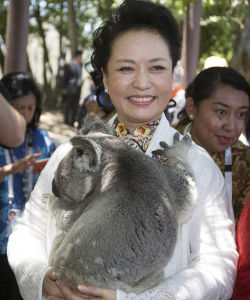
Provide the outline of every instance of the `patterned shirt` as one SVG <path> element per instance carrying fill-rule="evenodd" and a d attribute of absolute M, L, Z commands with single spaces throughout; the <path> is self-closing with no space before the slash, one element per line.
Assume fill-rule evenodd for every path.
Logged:
<path fill-rule="evenodd" d="M 124 139 L 126 143 L 135 148 L 144 152 L 146 152 L 151 141 L 154 133 L 156 129 L 159 124 L 160 120 L 157 120 L 150 123 L 146 124 L 141 127 L 136 128 L 133 132 L 131 132 L 127 129 L 123 123 L 119 123 L 118 119 L 117 118 L 114 122 L 113 126 L 115 135 L 119 137 Z"/>

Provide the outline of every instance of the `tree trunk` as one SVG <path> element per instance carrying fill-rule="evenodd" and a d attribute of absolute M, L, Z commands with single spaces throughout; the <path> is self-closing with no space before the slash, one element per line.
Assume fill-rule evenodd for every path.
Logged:
<path fill-rule="evenodd" d="M 4 67 L 4 74 L 11 72 L 16 71 L 27 71 L 27 55 L 26 51 L 28 35 L 29 23 L 29 0 L 10 0 L 9 3 L 8 13 L 7 20 L 7 30 L 6 45 L 7 49 Z"/>
<path fill-rule="evenodd" d="M 69 27 L 69 33 L 68 31 L 69 36 L 71 51 L 71 55 L 73 59 L 74 54 L 77 49 L 78 45 L 78 27 L 76 21 L 74 5 L 74 0 L 67 0 L 68 4 L 68 9 Z"/>
<path fill-rule="evenodd" d="M 236 39 L 234 43 L 234 47 L 232 60 L 230 62 L 230 67 L 234 68 L 243 75 L 244 75 L 250 85 L 250 4 L 248 10 L 248 11 L 245 22 L 243 32 L 241 32 L 240 27 L 236 35 Z"/>
<path fill-rule="evenodd" d="M 183 31 L 182 54 L 181 62 L 184 70 L 184 74 L 182 80 L 182 84 L 184 88 L 192 81 L 195 76 L 198 63 L 199 56 L 200 42 L 200 35 L 201 29 L 200 22 L 202 6 L 202 1 L 200 0 L 195 3 L 188 3 L 187 6 L 186 16 L 184 22 Z"/>
<path fill-rule="evenodd" d="M 36 7 L 34 15 L 35 15 L 38 26 L 38 30 L 39 34 L 42 39 L 43 51 L 43 73 L 45 89 L 48 89 L 50 85 L 48 81 L 47 75 L 47 71 L 49 71 L 52 77 L 53 73 L 50 63 L 47 45 L 46 41 L 46 37 L 42 24 L 42 22 L 40 14 L 40 9 L 39 2 Z"/>
<path fill-rule="evenodd" d="M 59 34 L 59 41 L 58 39 L 59 47 L 58 66 L 58 68 L 56 78 L 56 84 L 55 91 L 57 102 L 56 104 L 60 103 L 60 108 L 63 109 L 62 102 L 62 96 L 61 92 L 62 88 L 62 81 L 61 83 L 62 75 L 62 71 L 65 64 L 65 54 L 63 50 L 63 33 L 62 29 L 63 19 L 63 11 L 64 5 L 62 1 L 60 6 L 61 12 L 60 16 L 61 16 L 60 20 L 60 24 L 57 26 L 57 30 Z"/>
<path fill-rule="evenodd" d="M 248 13 L 246 19 L 242 36 L 242 52 L 241 59 L 244 72 L 246 78 L 250 85 L 250 6 L 248 9 Z"/>

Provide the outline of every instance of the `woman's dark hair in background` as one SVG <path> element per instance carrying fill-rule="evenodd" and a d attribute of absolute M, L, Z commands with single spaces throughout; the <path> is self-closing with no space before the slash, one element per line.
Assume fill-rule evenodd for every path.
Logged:
<path fill-rule="evenodd" d="M 170 50 L 170 55 L 172 59 L 172 68 L 174 69 L 175 66 L 180 57 L 181 42 L 181 38 L 176 20 L 171 13 L 166 7 L 151 2 L 139 0 L 128 0 L 123 2 L 119 8 L 114 10 L 111 17 L 98 29 L 95 32 L 93 38 L 93 46 L 94 50 L 91 59 L 92 66 L 97 72 L 101 73 L 102 68 L 107 73 L 107 64 L 111 54 L 112 45 L 115 39 L 121 34 L 129 30 L 139 30 L 146 29 L 158 32 L 168 45 Z"/>
<path fill-rule="evenodd" d="M 248 115 L 246 123 L 246 128 L 245 130 L 246 138 L 249 144 L 250 144 L 250 111 L 249 113 L 250 108 L 248 111 Z"/>
<path fill-rule="evenodd" d="M 204 100 L 210 98 L 214 93 L 218 86 L 224 85 L 228 85 L 239 91 L 244 91 L 248 95 L 250 103 L 250 87 L 248 83 L 244 77 L 238 72 L 232 68 L 228 67 L 212 67 L 201 71 L 189 85 L 186 89 L 185 94 L 185 98 L 192 98 L 196 107 Z M 178 116 L 182 123 L 188 123 L 189 121 L 185 108 L 178 114 Z M 247 114 L 246 124 L 250 124 L 249 123 L 250 115 L 250 108 Z M 247 136 L 249 140 L 250 134 L 250 129 L 248 125 L 248 131 L 246 127 Z"/>
<path fill-rule="evenodd" d="M 8 91 L 10 95 L 11 100 L 10 102 L 21 97 L 26 96 L 31 93 L 33 93 L 36 99 L 36 107 L 33 119 L 27 127 L 29 127 L 33 128 L 38 126 L 38 124 L 42 110 L 42 92 L 40 87 L 36 82 L 31 74 L 26 72 L 12 72 L 3 76 L 1 80 L 2 83 Z"/>

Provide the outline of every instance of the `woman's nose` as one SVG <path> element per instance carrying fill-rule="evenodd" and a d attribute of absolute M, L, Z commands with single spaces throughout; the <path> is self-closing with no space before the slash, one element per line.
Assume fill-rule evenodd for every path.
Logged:
<path fill-rule="evenodd" d="M 140 70 L 136 72 L 133 82 L 133 86 L 138 89 L 143 90 L 147 89 L 151 87 L 150 77 L 146 70 Z"/>
<path fill-rule="evenodd" d="M 233 116 L 228 116 L 225 121 L 225 122 L 224 126 L 227 131 L 234 131 L 236 129 L 237 125 L 237 121 L 235 117 Z"/>

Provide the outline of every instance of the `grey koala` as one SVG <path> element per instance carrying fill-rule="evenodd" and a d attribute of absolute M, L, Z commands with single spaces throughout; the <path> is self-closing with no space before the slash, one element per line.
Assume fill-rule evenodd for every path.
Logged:
<path fill-rule="evenodd" d="M 90 117 L 83 131 L 84 136 L 76 136 L 71 139 L 72 149 L 59 164 L 54 177 L 52 188 L 54 195 L 46 195 L 51 213 L 55 216 L 58 233 L 52 246 L 49 260 L 58 278 L 64 283 L 76 289 L 79 284 L 96 285 L 105 288 L 119 289 L 129 292 L 139 293 L 160 283 L 163 279 L 163 269 L 170 259 L 174 249 L 179 225 L 187 220 L 195 201 L 195 183 L 191 167 L 187 164 L 187 152 L 191 142 L 190 136 L 186 136 L 179 142 L 179 134 L 175 134 L 173 144 L 170 148 L 164 142 L 160 142 L 161 148 L 153 153 L 168 160 L 164 165 L 125 143 L 123 139 L 114 136 L 111 127 L 96 117 Z"/>

